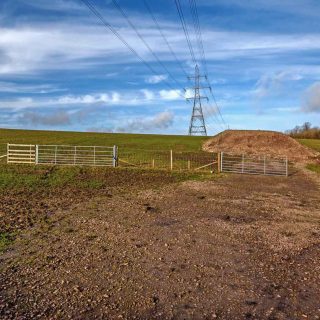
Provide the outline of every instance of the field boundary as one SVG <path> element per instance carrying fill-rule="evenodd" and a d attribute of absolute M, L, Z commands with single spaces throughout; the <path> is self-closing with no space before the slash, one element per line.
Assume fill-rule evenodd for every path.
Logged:
<path fill-rule="evenodd" d="M 43 145 L 11 144 L 7 143 L 7 163 L 26 164 L 33 164 L 40 165 L 38 164 L 55 165 L 74 165 L 97 166 L 105 166 L 116 167 L 118 156 L 117 157 L 118 150 L 117 146 L 108 147 L 104 146 L 82 146 L 60 145 Z"/>
<path fill-rule="evenodd" d="M 239 155 L 224 152 L 216 153 L 201 151 L 192 152 L 178 151 L 172 149 L 168 150 L 124 149 L 119 150 L 115 145 L 111 147 L 104 146 L 45 145 L 27 144 L 7 144 L 7 163 L 58 165 L 100 166 L 111 167 L 120 167 L 177 171 L 198 171 L 235 173 L 280 176 L 288 176 L 288 162 L 287 158 L 278 158 L 266 156 L 256 156 L 243 154 Z"/>
<path fill-rule="evenodd" d="M 230 154 L 222 152 L 220 156 L 220 171 L 223 172 L 235 173 L 246 174 L 267 175 L 274 176 L 288 176 L 288 158 L 278 158 L 263 156 L 251 156 L 243 154 L 239 155 Z"/>

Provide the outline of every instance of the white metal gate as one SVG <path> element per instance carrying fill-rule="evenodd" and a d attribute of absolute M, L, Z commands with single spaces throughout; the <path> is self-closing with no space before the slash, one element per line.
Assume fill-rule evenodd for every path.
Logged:
<path fill-rule="evenodd" d="M 36 155 L 36 149 L 35 145 L 19 144 L 7 144 L 7 162 L 10 163 L 19 163 L 30 164 L 35 163 Z"/>
<path fill-rule="evenodd" d="M 224 172 L 250 174 L 271 175 L 288 176 L 288 162 L 287 158 L 278 159 L 272 158 L 265 156 L 256 156 L 238 155 L 234 155 L 223 153 L 221 153 L 220 170 L 222 172 Z"/>
<path fill-rule="evenodd" d="M 98 166 L 105 166 L 116 167 L 118 160 L 118 153 L 117 146 L 110 147 L 100 146 L 81 146 L 59 145 L 38 145 L 8 144 L 7 161 L 9 163 L 21 163 L 38 164 L 61 165 L 75 165 Z"/>

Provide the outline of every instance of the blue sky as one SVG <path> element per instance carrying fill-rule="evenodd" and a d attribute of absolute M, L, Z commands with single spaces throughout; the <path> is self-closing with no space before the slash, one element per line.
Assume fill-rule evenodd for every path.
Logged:
<path fill-rule="evenodd" d="M 192 86 L 181 69 L 192 76 L 194 68 L 173 0 L 146 0 L 153 11 L 167 39 L 182 65 L 182 69 L 169 50 L 154 23 L 142 0 L 117 0 L 152 49 L 179 84 L 173 81 L 164 68 L 159 64 L 109 0 L 91 0 L 102 15 L 155 71 L 155 75 L 111 33 L 107 31 L 80 0 L 0 0 L 0 128 L 19 128 L 111 132 L 129 132 L 175 134 L 187 134 L 192 105 L 180 96 L 190 95 L 190 90 L 185 94 L 183 89 Z M 209 78 L 226 124 L 233 129 L 266 129 L 283 131 L 309 120 L 314 125 L 320 125 L 320 2 L 316 0 L 247 0 L 197 0 Z M 227 128 L 215 114 L 216 110 L 212 99 L 203 106 L 210 135 Z M 202 72 L 205 68 L 199 57 L 188 0 L 180 0 L 188 26 L 193 46 Z"/>

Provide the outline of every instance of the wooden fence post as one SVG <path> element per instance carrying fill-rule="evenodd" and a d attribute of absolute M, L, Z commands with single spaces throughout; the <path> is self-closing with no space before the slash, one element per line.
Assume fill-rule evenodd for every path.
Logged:
<path fill-rule="evenodd" d="M 173 170 L 173 152 L 174 151 L 170 150 L 170 169 Z"/>
<path fill-rule="evenodd" d="M 221 154 L 222 153 L 218 152 L 217 157 L 217 163 L 218 169 L 218 173 L 221 173 Z"/>

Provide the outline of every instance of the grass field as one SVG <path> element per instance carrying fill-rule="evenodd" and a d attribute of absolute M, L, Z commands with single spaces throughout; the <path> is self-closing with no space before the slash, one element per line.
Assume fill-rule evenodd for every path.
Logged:
<path fill-rule="evenodd" d="M 320 152 L 320 139 L 297 139 L 300 143 L 310 148 L 311 148 Z"/>
<path fill-rule="evenodd" d="M 111 133 L 97 133 L 75 132 L 51 131 L 24 130 L 4 129 L 0 129 L 0 153 L 4 151 L 7 143 L 38 144 L 60 144 L 83 145 L 110 146 L 116 145 L 120 148 L 140 149 L 151 150 L 168 150 L 173 148 L 177 151 L 183 151 L 192 152 L 201 150 L 202 142 L 207 139 L 206 137 L 169 135 L 155 135 L 133 134 Z"/>
<path fill-rule="evenodd" d="M 6 152 L 6 143 L 39 144 L 59 144 L 82 145 L 94 145 L 109 146 L 116 145 L 120 148 L 155 150 L 166 150 L 173 149 L 177 151 L 188 152 L 192 152 L 201 151 L 202 143 L 208 138 L 206 137 L 169 135 L 153 135 L 137 134 L 115 133 L 98 133 L 76 132 L 52 131 L 27 130 L 5 129 L 0 129 L 0 156 Z M 315 150 L 320 151 L 320 139 L 297 139 L 300 143 Z"/>
<path fill-rule="evenodd" d="M 317 173 L 320 174 L 320 165 L 318 164 L 308 164 L 307 166 L 307 170 L 308 169 Z"/>
<path fill-rule="evenodd" d="M 319 152 L 320 152 L 320 139 L 297 139 L 300 143 Z M 318 164 L 308 164 L 306 168 L 319 174 L 320 174 L 320 165 Z"/>

